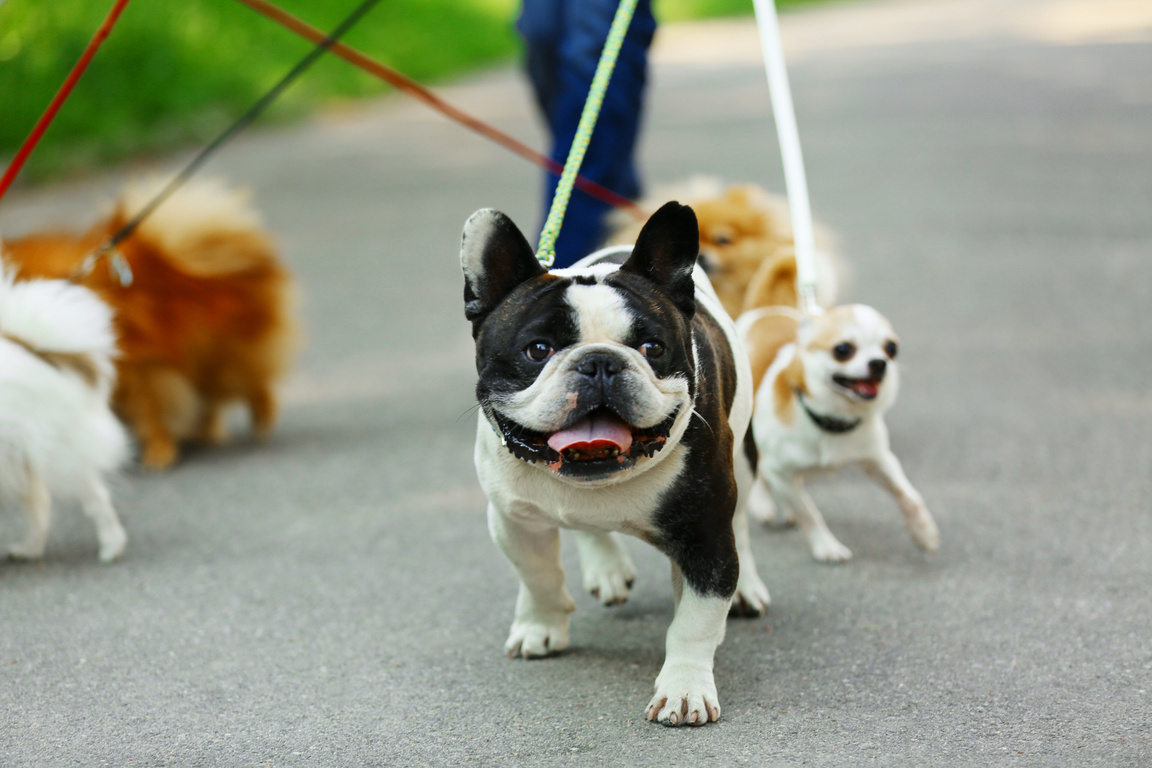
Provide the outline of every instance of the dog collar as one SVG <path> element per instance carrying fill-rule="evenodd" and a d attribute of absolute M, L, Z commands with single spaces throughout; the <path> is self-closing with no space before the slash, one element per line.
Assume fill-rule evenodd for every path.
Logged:
<path fill-rule="evenodd" d="M 835 434 L 842 434 L 852 431 L 861 424 L 863 418 L 857 418 L 853 420 L 843 419 L 833 416 L 818 414 L 809 407 L 799 389 L 796 389 L 796 395 L 805 412 L 817 427 L 824 431 Z"/>

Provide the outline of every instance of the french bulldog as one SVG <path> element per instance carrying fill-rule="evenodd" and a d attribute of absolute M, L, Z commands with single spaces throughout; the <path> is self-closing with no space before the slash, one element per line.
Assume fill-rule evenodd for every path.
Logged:
<path fill-rule="evenodd" d="M 569 617 L 574 608 L 560 560 L 559 528 L 575 531 L 585 586 L 606 606 L 625 601 L 637 571 L 614 532 L 628 533 L 651 544 L 670 558 L 676 611 L 666 638 L 666 657 L 645 717 L 666 725 L 702 725 L 721 716 L 712 665 L 730 611 L 754 615 L 765 612 L 770 597 L 754 565 L 743 502 L 753 476 L 745 461 L 736 461 L 752 412 L 751 372 L 734 327 L 696 263 L 699 239 L 693 210 L 670 202 L 649 219 L 634 245 L 600 250 L 570 268 L 547 272 L 511 219 L 492 209 L 479 210 L 465 224 L 461 249 L 466 317 L 472 324 L 478 375 L 476 394 L 480 409 L 474 464 L 487 497 L 490 534 L 521 579 L 513 623 L 505 647 L 510 657 L 538 658 L 564 650 L 569 645 Z"/>

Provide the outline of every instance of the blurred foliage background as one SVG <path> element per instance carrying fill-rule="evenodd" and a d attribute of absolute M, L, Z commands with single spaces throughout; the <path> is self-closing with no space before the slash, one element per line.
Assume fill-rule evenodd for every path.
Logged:
<path fill-rule="evenodd" d="M 133 0 L 127 8 L 24 170 L 25 182 L 79 172 L 123 158 L 207 142 L 260 97 L 308 51 L 310 44 L 234 0 Z M 521 48 L 513 26 L 519 0 L 385 0 L 348 33 L 344 41 L 421 82 L 432 83 L 476 66 L 515 58 Z M 113 4 L 111 0 L 0 0 L 0 161 L 7 162 L 33 126 Z M 328 55 L 287 90 L 262 121 L 286 121 L 333 102 L 381 94 L 387 87 L 345 62 Z M 660 22 L 752 13 L 752 0 L 653 0 Z M 329 31 L 358 4 L 359 0 L 280 0 L 278 5 L 316 27 Z M 779 5 L 795 5 L 806 0 L 779 0 Z"/>

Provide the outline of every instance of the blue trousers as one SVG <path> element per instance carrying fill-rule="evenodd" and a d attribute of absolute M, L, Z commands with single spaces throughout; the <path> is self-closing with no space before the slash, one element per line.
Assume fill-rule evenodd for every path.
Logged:
<path fill-rule="evenodd" d="M 523 0 L 517 27 L 526 44 L 526 70 L 552 139 L 551 158 L 562 165 L 566 160 L 608 31 L 618 5 L 617 0 Z M 641 189 L 634 155 L 640 126 L 647 71 L 647 53 L 656 28 L 650 0 L 639 0 L 617 61 L 580 173 L 625 197 L 638 199 Z M 557 241 L 555 267 L 566 267 L 599 247 L 605 236 L 604 218 L 610 206 L 577 189 L 572 194 Z M 544 209 L 546 214 L 559 179 L 551 174 L 545 174 Z"/>

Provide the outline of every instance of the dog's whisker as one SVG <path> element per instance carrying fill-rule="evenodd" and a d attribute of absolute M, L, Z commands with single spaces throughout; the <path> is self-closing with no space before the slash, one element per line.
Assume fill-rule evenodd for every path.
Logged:
<path fill-rule="evenodd" d="M 478 403 L 473 405 L 461 413 L 457 418 L 454 423 L 459 423 L 459 421 L 468 416 L 479 411 L 482 406 Z"/>
<path fill-rule="evenodd" d="M 693 417 L 697 418 L 708 428 L 710 432 L 715 433 L 712 427 L 707 420 L 700 413 L 694 406 L 692 412 Z"/>

